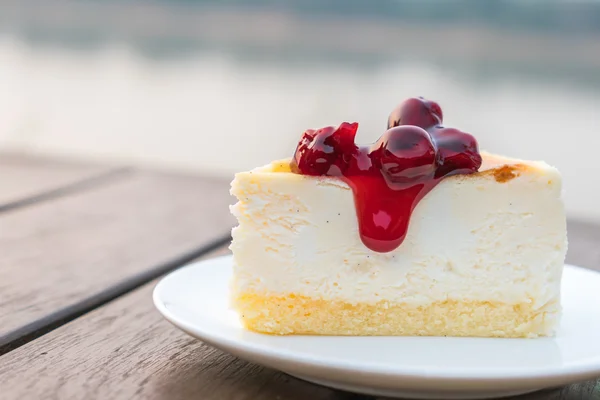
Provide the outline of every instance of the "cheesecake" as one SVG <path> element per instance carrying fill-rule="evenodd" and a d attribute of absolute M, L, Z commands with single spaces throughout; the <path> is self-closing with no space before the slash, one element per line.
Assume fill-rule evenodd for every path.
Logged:
<path fill-rule="evenodd" d="M 378 141 L 368 146 L 358 146 L 353 142 L 359 124 L 349 123 L 303 132 L 293 156 L 235 175 L 230 192 L 239 200 L 230 208 L 239 223 L 232 231 L 233 277 L 230 283 L 231 304 L 247 330 L 270 334 L 514 337 L 530 338 L 553 335 L 561 319 L 560 288 L 567 243 L 565 211 L 561 197 L 561 177 L 557 169 L 543 162 L 522 160 L 481 152 L 473 135 L 443 125 L 439 104 L 419 97 L 402 102 L 390 116 L 387 130 Z"/>

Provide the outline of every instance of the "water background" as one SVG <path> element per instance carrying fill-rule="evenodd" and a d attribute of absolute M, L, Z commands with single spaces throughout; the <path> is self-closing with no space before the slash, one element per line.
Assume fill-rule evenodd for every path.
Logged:
<path fill-rule="evenodd" d="M 447 124 L 473 133 L 485 150 L 521 158 L 545 160 L 563 173 L 567 211 L 574 217 L 600 221 L 600 159 L 600 7 L 597 2 L 533 2 L 490 1 L 475 8 L 472 2 L 345 2 L 346 6 L 316 2 L 232 1 L 227 8 L 215 2 L 15 2 L 0 5 L 0 148 L 80 159 L 132 164 L 229 177 L 235 172 L 290 156 L 303 129 L 358 120 L 360 142 L 373 142 L 383 133 L 388 113 L 404 97 L 422 95 L 441 102 Z"/>

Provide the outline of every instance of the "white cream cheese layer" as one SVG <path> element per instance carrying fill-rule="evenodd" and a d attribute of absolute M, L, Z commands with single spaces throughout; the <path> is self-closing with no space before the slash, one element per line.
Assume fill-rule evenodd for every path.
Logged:
<path fill-rule="evenodd" d="M 352 303 L 388 301 L 413 304 L 424 304 L 444 300 L 501 302 L 512 304 L 528 303 L 536 309 L 557 310 L 559 306 L 560 282 L 567 245 L 565 212 L 561 198 L 561 177 L 556 169 L 540 162 L 525 162 L 484 154 L 483 170 L 475 175 L 447 177 L 419 202 L 412 215 L 406 240 L 395 251 L 383 254 L 371 251 L 360 240 L 352 190 L 343 182 L 334 178 L 304 176 L 285 171 L 285 161 L 237 174 L 232 184 L 231 192 L 240 201 L 230 209 L 240 223 L 234 230 L 231 248 L 234 253 L 235 272 L 234 291 L 264 294 L 293 294 L 326 299 L 336 299 Z M 503 164 L 513 164 L 516 168 L 506 170 L 504 177 L 500 173 Z"/>

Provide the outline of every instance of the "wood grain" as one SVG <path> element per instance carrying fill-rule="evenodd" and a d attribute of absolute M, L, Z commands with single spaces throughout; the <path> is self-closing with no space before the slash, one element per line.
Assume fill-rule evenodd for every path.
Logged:
<path fill-rule="evenodd" d="M 6 399 L 41 398 L 63 400 L 117 398 L 159 400 L 165 399 L 174 400 L 200 399 L 213 400 L 262 400 L 347 399 L 366 400 L 375 398 L 330 389 L 303 382 L 279 372 L 243 361 L 187 336 L 163 320 L 150 302 L 154 283 L 145 286 L 54 331 L 0 358 L 0 387 L 8 388 L 5 393 Z M 563 388 L 547 390 L 514 398 L 521 400 L 576 400 L 600 398 L 600 380 L 574 384 Z M 600 231 L 597 227 L 594 234 Z"/>
<path fill-rule="evenodd" d="M 98 180 L 116 169 L 104 166 L 72 163 L 11 153 L 0 153 L 0 211 L 5 211 L 18 204 L 22 204 L 25 200 L 33 198 L 45 198 L 52 193 L 57 194 L 69 189 L 73 190 L 81 186 L 90 179 Z"/>
<path fill-rule="evenodd" d="M 58 310 L 68 309 L 104 291 L 168 262 L 229 233 L 233 221 L 227 206 L 233 201 L 228 192 L 229 181 L 188 176 L 143 172 L 133 172 L 118 180 L 37 205 L 0 214 L 0 291 L 0 344 L 13 340 Z"/>

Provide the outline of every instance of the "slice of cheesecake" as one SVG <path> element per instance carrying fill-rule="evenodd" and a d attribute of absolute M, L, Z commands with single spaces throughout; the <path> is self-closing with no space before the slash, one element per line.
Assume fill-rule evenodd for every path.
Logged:
<path fill-rule="evenodd" d="M 567 244 L 565 215 L 561 194 L 561 177 L 556 169 L 544 163 L 519 160 L 482 153 L 475 171 L 446 175 L 436 180 L 435 185 L 419 184 L 425 193 L 410 192 L 417 182 L 427 182 L 420 177 L 409 184 L 403 181 L 390 201 L 381 203 L 387 192 L 367 193 L 373 198 L 365 203 L 359 196 L 385 181 L 369 175 L 363 181 L 340 179 L 341 175 L 311 175 L 298 172 L 298 158 L 279 161 L 253 170 L 236 174 L 230 191 L 238 200 L 231 210 L 240 223 L 233 231 L 234 278 L 231 284 L 232 303 L 244 326 L 253 331 L 274 334 L 474 336 L 485 337 L 532 337 L 552 335 L 560 320 L 560 284 Z M 387 241 L 375 229 L 394 234 Z M 393 213 L 396 209 L 408 210 L 409 221 L 395 221 L 407 217 L 405 212 Z M 437 157 L 436 168 L 444 163 Z M 437 150 L 445 145 L 439 140 Z"/>

